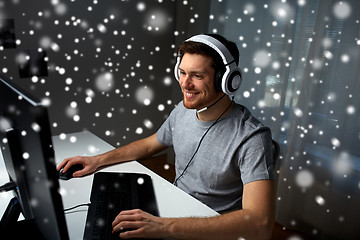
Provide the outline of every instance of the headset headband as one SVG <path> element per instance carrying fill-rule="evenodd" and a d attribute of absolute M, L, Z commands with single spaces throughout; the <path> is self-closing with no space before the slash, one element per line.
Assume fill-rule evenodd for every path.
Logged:
<path fill-rule="evenodd" d="M 230 64 L 235 61 L 233 57 L 227 48 L 221 42 L 216 39 L 212 37 L 207 35 L 202 34 L 200 35 L 196 35 L 186 40 L 186 42 L 189 41 L 197 42 L 202 43 L 214 49 L 221 57 L 225 66 L 229 65 Z"/>

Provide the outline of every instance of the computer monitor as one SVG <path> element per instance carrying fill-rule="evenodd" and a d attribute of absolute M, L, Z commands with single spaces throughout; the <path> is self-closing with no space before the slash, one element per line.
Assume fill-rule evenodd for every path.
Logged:
<path fill-rule="evenodd" d="M 15 183 L 16 187 L 14 191 L 16 197 L 20 205 L 25 220 L 21 221 L 30 224 L 29 229 L 35 230 L 37 229 L 44 239 L 69 239 L 61 196 L 59 192 L 59 186 L 58 175 L 53 151 L 50 126 L 46 107 L 42 105 L 40 101 L 16 85 L 13 81 L 7 80 L 0 76 L 0 139 L 1 149 L 9 179 Z M 29 232 L 25 234 L 31 238 L 38 239 Z M 24 231 L 22 228 L 17 231 Z"/>

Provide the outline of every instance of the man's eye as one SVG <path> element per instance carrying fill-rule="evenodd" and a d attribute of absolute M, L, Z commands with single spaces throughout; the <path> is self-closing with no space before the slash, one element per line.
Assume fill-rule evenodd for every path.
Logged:
<path fill-rule="evenodd" d="M 198 74 L 194 75 L 194 77 L 198 79 L 202 79 L 202 75 L 196 75 Z"/>

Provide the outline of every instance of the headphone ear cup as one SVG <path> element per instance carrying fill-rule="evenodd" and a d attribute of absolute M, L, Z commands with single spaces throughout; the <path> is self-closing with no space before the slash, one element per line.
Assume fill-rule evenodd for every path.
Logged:
<path fill-rule="evenodd" d="M 235 70 L 227 76 L 226 81 L 223 86 L 226 88 L 227 89 L 225 89 L 228 95 L 234 95 L 237 89 L 240 87 L 242 80 L 241 72 L 239 70 Z"/>
<path fill-rule="evenodd" d="M 180 72 L 179 67 L 181 60 L 180 56 L 177 56 L 176 61 L 176 63 L 174 69 L 174 75 L 176 80 L 179 81 L 180 77 Z"/>

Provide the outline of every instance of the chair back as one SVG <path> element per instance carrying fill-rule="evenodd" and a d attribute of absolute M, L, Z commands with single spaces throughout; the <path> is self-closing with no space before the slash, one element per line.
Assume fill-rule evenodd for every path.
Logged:
<path fill-rule="evenodd" d="M 280 155 L 280 145 L 274 140 L 272 140 L 272 144 L 273 158 L 273 166 L 275 169 L 275 166 Z"/>

